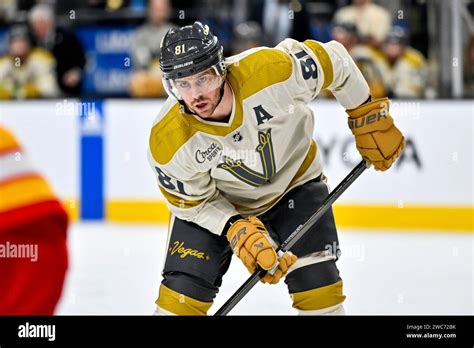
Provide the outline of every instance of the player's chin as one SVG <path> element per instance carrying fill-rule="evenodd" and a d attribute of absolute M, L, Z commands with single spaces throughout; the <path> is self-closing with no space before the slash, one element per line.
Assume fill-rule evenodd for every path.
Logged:
<path fill-rule="evenodd" d="M 200 117 L 204 119 L 210 119 L 213 113 L 215 108 L 214 108 L 209 105 L 206 109 L 202 110 L 195 110 L 196 114 Z"/>

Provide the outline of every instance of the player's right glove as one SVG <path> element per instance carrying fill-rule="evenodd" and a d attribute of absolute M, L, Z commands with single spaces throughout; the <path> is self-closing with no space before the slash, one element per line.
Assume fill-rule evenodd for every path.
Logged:
<path fill-rule="evenodd" d="M 275 250 L 276 244 L 271 238 L 263 223 L 256 216 L 251 216 L 246 219 L 240 219 L 233 223 L 227 233 L 227 238 L 231 246 L 233 251 L 242 261 L 250 273 L 254 273 L 258 265 L 263 269 L 268 271 L 278 267 L 273 274 L 268 273 L 260 280 L 265 283 L 276 284 L 287 272 L 289 267 L 296 262 L 297 257 L 288 251 L 279 258 Z"/>
<path fill-rule="evenodd" d="M 399 129 L 394 125 L 392 117 L 389 114 L 389 102 L 388 98 L 380 98 L 361 105 L 354 109 L 346 110 L 349 116 L 349 127 L 355 136 L 356 146 L 362 157 L 374 165 L 374 169 L 383 171 L 387 170 L 400 155 L 404 148 L 405 144 L 405 140 Z"/>

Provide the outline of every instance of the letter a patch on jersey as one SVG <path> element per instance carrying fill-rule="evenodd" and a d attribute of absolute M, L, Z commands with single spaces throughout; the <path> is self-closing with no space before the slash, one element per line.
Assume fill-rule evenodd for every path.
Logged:
<path fill-rule="evenodd" d="M 227 171 L 240 180 L 250 185 L 257 187 L 269 182 L 276 172 L 276 168 L 271 135 L 271 128 L 265 132 L 259 131 L 258 134 L 259 143 L 255 150 L 259 154 L 263 170 L 263 174 L 253 170 L 247 166 L 240 159 L 236 160 L 224 155 L 223 157 L 224 163 L 220 163 L 217 167 Z"/>

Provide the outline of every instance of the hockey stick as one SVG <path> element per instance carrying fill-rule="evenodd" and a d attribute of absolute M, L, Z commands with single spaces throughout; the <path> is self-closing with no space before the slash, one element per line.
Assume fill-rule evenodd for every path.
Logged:
<path fill-rule="evenodd" d="M 354 168 L 326 198 L 318 209 L 308 220 L 304 225 L 299 225 L 283 243 L 278 247 L 277 252 L 280 255 L 288 250 L 312 227 L 340 196 L 370 165 L 369 163 L 363 160 Z M 223 316 L 229 313 L 241 300 L 258 282 L 261 276 L 265 275 L 266 271 L 264 270 L 256 270 L 247 280 L 213 316 Z"/>

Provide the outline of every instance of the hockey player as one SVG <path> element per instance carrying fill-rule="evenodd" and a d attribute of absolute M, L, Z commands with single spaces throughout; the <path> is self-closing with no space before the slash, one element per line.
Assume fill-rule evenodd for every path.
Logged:
<path fill-rule="evenodd" d="M 302 43 L 288 38 L 274 48 L 261 47 L 224 59 L 222 46 L 206 25 L 196 22 L 192 25 L 170 30 L 163 39 L 160 58 L 165 88 L 170 96 L 161 110 L 152 128 L 149 141 L 149 159 L 157 176 L 160 189 L 172 213 L 169 229 L 167 252 L 157 304 L 156 314 L 205 315 L 211 306 L 235 252 L 250 272 L 255 271 L 257 266 L 269 271 L 261 281 L 274 284 L 284 277 L 295 308 L 302 314 L 343 313 L 343 287 L 336 264 L 338 239 L 332 211 L 328 211 L 294 247 L 291 252 L 278 256 L 274 249 L 299 225 L 304 223 L 317 209 L 328 194 L 317 144 L 312 138 L 314 123 L 312 111 L 307 105 L 324 89 L 329 89 L 349 114 L 349 126 L 354 134 L 358 151 L 379 170 L 387 170 L 404 149 L 404 138 L 389 115 L 388 98 L 372 100 L 367 83 L 343 46 L 334 41 L 324 44 L 310 39 Z"/>
<path fill-rule="evenodd" d="M 66 212 L 48 183 L 36 170 L 12 133 L 0 123 L 0 300 L 0 315 L 53 315 L 61 295 L 68 265 L 67 238 L 68 218 Z"/>

